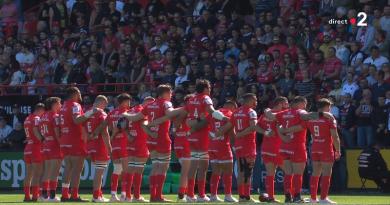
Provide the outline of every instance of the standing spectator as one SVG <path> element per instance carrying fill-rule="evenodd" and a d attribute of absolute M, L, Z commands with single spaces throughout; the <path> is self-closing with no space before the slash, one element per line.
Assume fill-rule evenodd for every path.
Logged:
<path fill-rule="evenodd" d="M 370 50 L 371 51 L 371 55 L 364 60 L 363 63 L 366 64 L 371 64 L 375 65 L 378 70 L 379 70 L 384 63 L 388 63 L 390 61 L 387 58 L 381 55 L 379 50 L 378 46 L 372 46 Z"/>
<path fill-rule="evenodd" d="M 371 92 L 369 89 L 365 89 L 364 91 L 363 89 L 363 97 L 358 107 L 355 112 L 357 119 L 357 145 L 361 148 L 365 148 L 370 145 L 374 142 L 374 138 L 373 121 L 372 122 L 374 112 L 373 108 L 374 108 L 371 100 L 372 96 L 371 97 Z"/>
<path fill-rule="evenodd" d="M 351 53 L 349 57 L 349 63 L 348 65 L 354 68 L 355 72 L 360 73 L 361 71 L 361 66 L 363 62 L 364 58 L 364 54 L 360 49 L 360 43 L 356 41 L 355 41 L 351 43 Z"/>
<path fill-rule="evenodd" d="M 379 22 L 382 29 L 383 30 L 385 30 L 387 34 L 387 40 L 389 40 L 390 38 L 390 7 L 388 4 L 386 7 L 385 5 L 383 12 L 383 16 L 381 17 Z"/>
<path fill-rule="evenodd" d="M 311 98 L 314 94 L 315 89 L 316 89 L 314 83 L 309 76 L 309 74 L 307 70 L 302 70 L 303 80 L 295 84 L 295 90 L 297 90 L 299 95 L 307 98 Z"/>
<path fill-rule="evenodd" d="M 385 103 L 385 99 L 384 94 L 383 96 L 379 96 L 377 99 L 377 106 L 374 107 L 373 123 L 375 126 L 374 125 L 375 137 L 375 141 L 378 142 L 384 142 L 385 140 L 385 132 L 387 123 L 387 119 L 389 115 L 388 111 L 388 107 Z"/>
<path fill-rule="evenodd" d="M 352 102 L 352 98 L 350 94 L 346 92 L 346 94 L 342 96 L 342 101 L 340 106 L 339 107 L 339 114 L 340 116 L 338 126 L 339 124 L 339 129 L 341 129 L 341 136 L 343 141 L 346 148 L 350 148 L 355 146 L 355 110 L 356 110 L 355 106 L 353 106 Z"/>
<path fill-rule="evenodd" d="M 28 66 L 32 65 L 34 63 L 35 59 L 35 57 L 33 53 L 29 50 L 29 46 L 25 43 L 22 43 L 22 50 L 21 48 L 20 52 L 16 53 L 16 55 L 15 57 L 17 62 L 19 63 L 22 68 L 26 68 Z"/>
<path fill-rule="evenodd" d="M 347 93 L 351 95 L 349 96 L 353 96 L 356 91 L 357 90 L 359 89 L 358 85 L 355 83 L 353 74 L 352 73 L 348 73 L 346 76 L 346 83 L 345 81 L 342 87 L 342 93 L 340 94 L 345 95 Z"/>
<path fill-rule="evenodd" d="M 336 42 L 334 47 L 336 51 L 336 57 L 341 60 L 341 61 L 343 65 L 347 65 L 349 60 L 350 52 L 346 47 L 341 37 L 336 37 L 335 42 Z"/>
<path fill-rule="evenodd" d="M 374 41 L 375 29 L 373 26 L 369 25 L 368 26 L 360 27 L 358 29 L 356 37 L 356 41 L 360 42 L 362 46 L 361 51 L 362 51 L 367 54 L 368 54 L 369 50 L 372 45 Z"/>
<path fill-rule="evenodd" d="M 246 71 L 249 67 L 249 61 L 247 57 L 247 55 L 245 51 L 241 51 L 239 55 L 239 61 L 237 66 L 238 70 L 238 76 L 240 80 L 241 78 L 241 80 L 246 78 L 247 77 L 246 75 Z"/>
<path fill-rule="evenodd" d="M 378 30 L 375 35 L 375 40 L 373 45 L 378 47 L 379 49 L 380 55 L 386 57 L 388 60 L 389 58 L 389 40 L 386 39 L 386 32 L 383 30 Z"/>
<path fill-rule="evenodd" d="M 283 96 L 287 96 L 290 91 L 293 90 L 294 86 L 294 79 L 292 78 L 293 76 L 291 69 L 286 68 L 284 72 L 284 78 L 279 79 L 277 83 L 277 87 L 279 88 L 280 92 L 279 94 Z"/>
<path fill-rule="evenodd" d="M 377 83 L 373 84 L 372 87 L 373 99 L 377 100 L 379 98 L 377 97 L 384 96 L 386 92 L 386 91 L 390 90 L 390 84 L 384 81 L 384 73 L 381 69 L 380 71 L 378 71 L 376 75 Z"/>
<path fill-rule="evenodd" d="M 333 81 L 333 91 L 332 89 L 329 93 L 329 96 L 334 96 L 336 100 L 336 102 L 339 102 L 342 96 L 343 89 L 342 89 L 341 85 L 341 81 L 338 79 L 334 80 Z"/>
<path fill-rule="evenodd" d="M 19 105 L 18 104 L 14 104 L 12 107 L 12 112 L 8 118 L 8 121 L 14 130 L 16 127 L 19 123 L 20 124 L 24 125 L 23 124 L 24 121 L 27 116 L 25 114 L 21 113 L 21 109 Z"/>

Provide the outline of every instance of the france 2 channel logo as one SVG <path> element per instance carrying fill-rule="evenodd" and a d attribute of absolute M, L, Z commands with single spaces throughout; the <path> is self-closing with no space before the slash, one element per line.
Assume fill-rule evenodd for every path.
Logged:
<path fill-rule="evenodd" d="M 367 25 L 367 14 L 364 12 L 360 12 L 357 14 L 357 18 L 343 19 L 335 20 L 337 19 L 331 19 L 327 22 L 331 25 L 336 25 L 340 24 L 345 25 L 349 24 L 358 26 L 359 27 L 366 27 Z"/>

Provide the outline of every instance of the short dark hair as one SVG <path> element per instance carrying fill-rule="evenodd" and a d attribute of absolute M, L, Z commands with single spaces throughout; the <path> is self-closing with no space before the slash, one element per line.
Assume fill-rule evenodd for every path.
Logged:
<path fill-rule="evenodd" d="M 76 87 L 70 87 L 68 88 L 67 88 L 65 92 L 66 94 L 66 99 L 69 99 L 73 97 L 73 95 L 78 94 L 76 93 L 80 93 L 80 90 Z"/>
<path fill-rule="evenodd" d="M 58 103 L 56 102 L 61 102 L 61 99 L 58 97 L 50 97 L 46 99 L 44 103 L 45 105 L 45 109 L 48 111 L 52 109 L 53 104 Z"/>
<path fill-rule="evenodd" d="M 148 100 L 153 101 L 156 99 L 151 96 L 148 96 L 144 98 L 143 101 L 143 102 L 150 101 Z"/>
<path fill-rule="evenodd" d="M 45 109 L 45 105 L 42 103 L 37 103 L 34 107 L 34 111 L 36 111 L 40 109 Z"/>
<path fill-rule="evenodd" d="M 242 96 L 242 97 L 244 101 L 247 101 L 251 99 L 252 98 L 256 99 L 256 95 L 253 93 L 247 93 Z"/>
<path fill-rule="evenodd" d="M 187 101 L 195 95 L 192 94 L 186 94 L 188 95 L 184 96 L 184 100 L 183 98 L 184 102 L 189 102 Z"/>
<path fill-rule="evenodd" d="M 332 105 L 332 103 L 329 99 L 325 98 L 322 98 L 318 100 L 317 103 L 317 107 L 318 109 L 323 108 L 326 106 L 328 106 Z"/>
<path fill-rule="evenodd" d="M 197 93 L 201 93 L 205 91 L 204 90 L 207 88 L 210 88 L 210 82 L 208 80 L 204 79 L 201 79 L 197 81 L 195 90 L 196 90 Z"/>
<path fill-rule="evenodd" d="M 288 102 L 288 99 L 287 98 L 282 96 L 279 96 L 275 98 L 274 103 L 276 105 L 277 105 L 284 102 Z"/>
<path fill-rule="evenodd" d="M 156 92 L 157 92 L 157 96 L 162 96 L 164 93 L 169 92 L 173 89 L 172 88 L 169 84 L 162 84 L 158 86 Z"/>
<path fill-rule="evenodd" d="M 131 100 L 131 96 L 127 93 L 121 93 L 123 94 L 119 94 L 117 97 L 117 100 L 118 104 L 122 104 L 122 102 L 129 100 Z"/>
<path fill-rule="evenodd" d="M 236 102 L 231 100 L 227 100 L 224 104 L 226 106 L 227 105 L 231 105 L 237 108 L 237 103 Z"/>
<path fill-rule="evenodd" d="M 301 96 L 298 96 L 294 97 L 294 98 L 291 103 L 294 104 L 302 103 L 303 102 L 307 102 L 307 99 L 305 97 Z"/>

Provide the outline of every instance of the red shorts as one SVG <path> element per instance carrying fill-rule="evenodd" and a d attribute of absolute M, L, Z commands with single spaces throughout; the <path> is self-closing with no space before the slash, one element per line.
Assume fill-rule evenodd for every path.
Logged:
<path fill-rule="evenodd" d="M 161 139 L 157 138 L 158 139 L 148 137 L 147 142 L 147 148 L 148 148 L 150 152 L 156 152 L 160 153 L 167 154 L 171 152 L 171 140 L 166 138 Z"/>
<path fill-rule="evenodd" d="M 85 144 L 79 145 L 81 144 L 74 144 L 70 145 L 61 145 L 61 150 L 64 156 L 80 156 L 84 157 L 88 155 L 87 154 L 86 145 Z"/>
<path fill-rule="evenodd" d="M 59 160 L 63 159 L 63 155 L 59 144 L 55 141 L 45 141 L 44 145 L 43 143 L 42 153 L 45 160 Z"/>
<path fill-rule="evenodd" d="M 26 164 L 37 163 L 42 163 L 44 159 L 43 158 L 41 150 L 41 146 L 32 146 L 27 149 L 25 149 L 24 154 L 24 160 Z"/>
<path fill-rule="evenodd" d="M 176 137 L 174 143 L 174 147 L 175 153 L 177 158 L 180 159 L 184 158 L 189 159 L 191 158 L 191 151 L 189 145 L 189 143 L 185 137 Z"/>
<path fill-rule="evenodd" d="M 127 146 L 128 141 L 127 138 L 114 138 L 112 141 L 112 160 L 117 160 L 119 159 L 128 157 Z"/>
<path fill-rule="evenodd" d="M 210 147 L 209 151 L 208 151 L 210 159 L 211 162 L 220 163 L 234 162 L 233 161 L 233 155 L 231 149 L 229 145 L 224 144 L 224 145 L 216 147 L 217 146 L 214 146 Z"/>
<path fill-rule="evenodd" d="M 104 144 L 105 143 L 100 143 L 96 141 L 90 141 L 92 142 L 88 142 L 87 148 L 87 152 L 92 162 L 101 161 L 107 161 L 109 160 L 109 156 L 108 151 Z"/>
<path fill-rule="evenodd" d="M 204 132 L 202 129 L 202 131 L 196 132 L 188 136 L 188 140 L 190 147 L 191 151 L 204 152 L 208 152 L 209 144 L 209 136 L 208 132 Z"/>
<path fill-rule="evenodd" d="M 240 145 L 238 144 L 234 146 L 234 148 L 235 154 L 237 158 L 249 158 L 256 157 L 257 154 L 256 149 L 256 145 L 249 144 L 247 145 Z"/>
<path fill-rule="evenodd" d="M 264 164 L 272 163 L 276 165 L 281 166 L 283 164 L 283 160 L 279 153 L 275 153 L 261 152 L 261 154 L 262 160 Z"/>
<path fill-rule="evenodd" d="M 335 157 L 334 153 L 333 148 L 321 148 L 319 149 L 312 149 L 311 152 L 311 157 L 312 161 L 328 162 L 331 163 L 335 161 Z"/>
<path fill-rule="evenodd" d="M 147 146 L 145 142 L 143 143 L 135 143 L 129 142 L 128 145 L 127 150 L 128 148 L 128 156 L 132 157 L 143 158 L 148 158 L 149 156 L 149 151 Z"/>
<path fill-rule="evenodd" d="M 305 144 L 285 144 L 283 143 L 280 148 L 279 153 L 283 160 L 289 160 L 292 162 L 298 163 L 302 163 L 307 161 L 307 155 L 306 148 Z"/>

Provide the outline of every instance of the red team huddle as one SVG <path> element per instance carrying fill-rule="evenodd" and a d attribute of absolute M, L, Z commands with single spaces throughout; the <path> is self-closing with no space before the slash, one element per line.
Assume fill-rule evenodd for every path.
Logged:
<path fill-rule="evenodd" d="M 257 103 L 256 94 L 244 94 L 240 108 L 234 101 L 226 101 L 222 108 L 215 110 L 210 96 L 211 86 L 207 80 L 198 80 L 196 84 L 196 93 L 186 96 L 184 103 L 177 108 L 173 108 L 171 101 L 172 91 L 170 85 L 158 85 L 157 90 L 157 98 L 147 97 L 142 104 L 135 104 L 130 95 L 124 93 L 117 96 L 118 107 L 107 114 L 104 110 L 108 104 L 107 98 L 101 95 L 97 96 L 92 108 L 84 113 L 80 106 L 81 98 L 80 91 L 75 87 L 69 88 L 66 93 L 66 99 L 61 106 L 61 98 L 53 97 L 46 99 L 45 104 L 39 103 L 35 106 L 34 112 L 24 122 L 27 139 L 25 158 L 27 172 L 24 185 L 25 201 L 40 201 L 59 202 L 74 201 L 81 202 L 86 201 L 79 197 L 78 190 L 84 159 L 90 157 L 95 169 L 92 202 L 148 202 L 141 195 L 142 177 L 144 166 L 150 157 L 152 168 L 149 181 L 151 202 L 171 202 L 161 194 L 169 166 L 171 153 L 170 129 L 174 135 L 174 151 L 181 165 L 181 173 L 178 202 L 255 202 L 251 197 L 251 183 L 256 156 L 256 132 L 263 134 L 261 149 L 261 156 L 267 172 L 265 183 L 267 195 L 260 196 L 260 201 L 278 202 L 274 197 L 274 175 L 278 166 L 284 171 L 284 186 L 285 202 L 306 202 L 301 197 L 302 177 L 307 160 L 306 141 L 306 130 L 310 131 L 312 138 L 311 156 L 313 171 L 310 183 L 311 203 L 336 203 L 328 199 L 328 193 L 333 162 L 340 157 L 340 145 L 336 127 L 336 121 L 330 113 L 331 102 L 326 99 L 319 100 L 317 104 L 318 112 L 306 112 L 306 99 L 302 97 L 295 97 L 290 105 L 286 97 L 276 97 L 273 109 L 267 109 L 259 118 L 255 110 Z M 111 199 L 104 198 L 101 190 L 103 173 L 108 166 L 110 158 L 113 163 L 113 172 L 111 176 Z M 239 200 L 235 199 L 232 194 L 233 155 L 238 164 L 237 182 Z M 65 165 L 62 180 L 62 198 L 56 197 L 57 181 L 62 161 Z M 210 163 L 212 170 L 210 181 L 210 196 L 205 195 L 206 175 Z M 224 185 L 224 199 L 220 199 L 217 192 L 220 178 Z M 321 176 L 321 198 L 317 200 L 317 188 Z M 117 193 L 119 178 L 121 182 L 121 196 L 117 198 Z M 197 184 L 198 196 L 195 195 L 195 184 Z"/>

